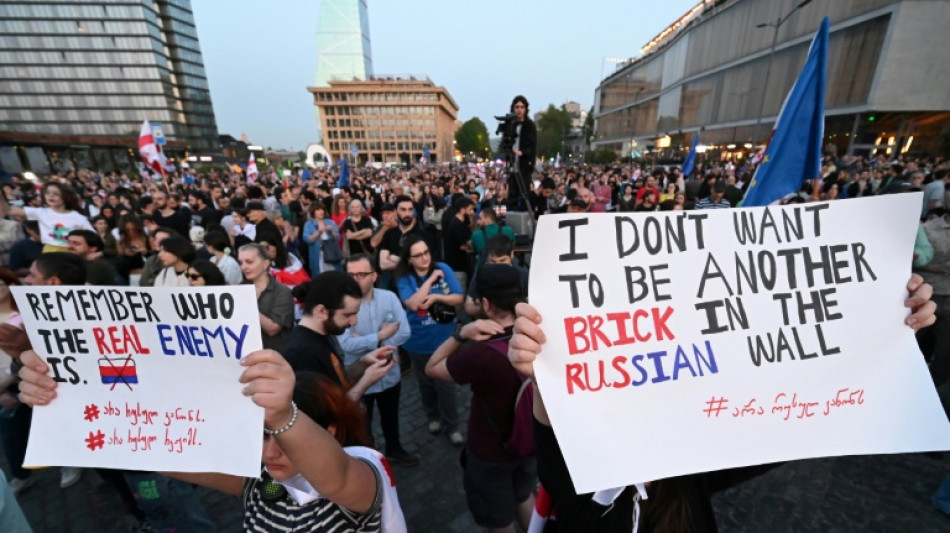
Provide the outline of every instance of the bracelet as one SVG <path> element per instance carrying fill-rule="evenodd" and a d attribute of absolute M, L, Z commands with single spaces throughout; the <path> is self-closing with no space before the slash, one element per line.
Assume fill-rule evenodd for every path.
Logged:
<path fill-rule="evenodd" d="M 457 342 L 461 344 L 465 344 L 465 339 L 461 335 L 461 333 L 463 326 L 462 324 L 457 322 L 451 336 Z"/>
<path fill-rule="evenodd" d="M 289 430 L 293 426 L 297 420 L 298 416 L 298 409 L 294 401 L 291 403 L 292 409 L 292 415 L 290 421 L 286 425 L 281 428 L 277 429 L 270 429 L 265 426 L 264 429 L 264 433 L 268 435 L 278 435 Z"/>

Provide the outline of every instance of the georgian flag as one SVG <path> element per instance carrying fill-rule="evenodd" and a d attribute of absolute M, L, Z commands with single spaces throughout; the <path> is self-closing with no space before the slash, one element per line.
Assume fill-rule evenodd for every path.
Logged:
<path fill-rule="evenodd" d="M 255 158 L 252 152 L 249 158 L 249 161 L 247 167 L 246 174 L 247 184 L 254 184 L 256 181 L 259 174 L 258 171 Z"/>
<path fill-rule="evenodd" d="M 148 121 L 144 120 L 142 126 L 138 143 L 139 153 L 144 163 L 156 173 L 162 175 L 169 169 L 170 164 L 173 171 L 175 167 L 167 160 L 161 150 L 161 147 L 155 142 L 151 127 Z"/>

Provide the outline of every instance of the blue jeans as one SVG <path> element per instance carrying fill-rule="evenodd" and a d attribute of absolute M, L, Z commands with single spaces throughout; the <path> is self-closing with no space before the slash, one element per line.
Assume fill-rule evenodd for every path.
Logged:
<path fill-rule="evenodd" d="M 24 458 L 31 425 L 32 409 L 25 405 L 21 405 L 14 409 L 6 409 L 0 410 L 0 440 L 13 477 L 19 479 L 26 479 L 31 475 L 31 471 L 22 468 Z"/>
<path fill-rule="evenodd" d="M 32 530 L 14 496 L 4 476 L 0 474 L 0 531 L 7 533 L 32 533 Z"/>
<path fill-rule="evenodd" d="M 215 523 L 209 518 L 192 485 L 157 473 L 149 472 L 125 472 L 126 479 L 134 495 L 141 510 L 145 513 L 147 521 L 157 533 L 187 533 L 218 532 Z"/>
<path fill-rule="evenodd" d="M 421 401 L 429 422 L 440 421 L 448 434 L 457 430 L 459 420 L 457 404 L 457 389 L 455 384 L 440 380 L 433 379 L 426 374 L 425 369 L 427 363 L 431 357 L 431 354 L 418 354 L 410 352 L 413 368 L 420 391 Z"/>

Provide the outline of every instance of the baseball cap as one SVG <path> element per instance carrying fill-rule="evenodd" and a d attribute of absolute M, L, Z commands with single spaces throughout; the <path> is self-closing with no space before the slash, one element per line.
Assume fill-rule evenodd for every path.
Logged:
<path fill-rule="evenodd" d="M 513 297 L 519 298 L 523 297 L 520 274 L 516 268 L 510 265 L 500 264 L 485 264 L 479 268 L 475 280 L 475 289 L 479 296 L 490 299 Z"/>

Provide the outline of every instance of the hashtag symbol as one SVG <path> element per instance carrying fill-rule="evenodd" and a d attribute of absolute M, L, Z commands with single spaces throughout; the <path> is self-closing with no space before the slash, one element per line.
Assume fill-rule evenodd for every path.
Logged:
<path fill-rule="evenodd" d="M 706 407 L 703 411 L 707 416 L 707 418 L 718 417 L 721 411 L 727 410 L 728 400 L 723 397 L 716 398 L 714 395 L 710 400 L 706 402 Z"/>
<path fill-rule="evenodd" d="M 99 448 L 103 448 L 105 440 L 105 435 L 100 431 L 98 430 L 94 433 L 90 432 L 88 437 L 85 440 L 87 448 L 93 451 Z"/>
<path fill-rule="evenodd" d="M 100 412 L 98 408 L 95 404 L 91 404 L 84 407 L 84 420 L 91 422 L 99 418 Z"/>

